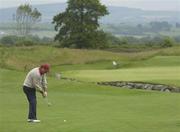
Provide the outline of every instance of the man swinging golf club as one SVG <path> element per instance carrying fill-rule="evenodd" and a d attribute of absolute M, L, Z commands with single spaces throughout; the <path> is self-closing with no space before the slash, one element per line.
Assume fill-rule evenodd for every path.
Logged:
<path fill-rule="evenodd" d="M 32 122 L 37 123 L 41 121 L 37 119 L 36 114 L 36 103 L 37 105 L 36 96 L 36 91 L 40 92 L 45 99 L 47 96 L 47 88 L 46 73 L 49 72 L 50 66 L 49 64 L 43 64 L 39 67 L 37 67 L 31 70 L 27 75 L 24 82 L 23 86 L 23 90 L 27 97 L 27 99 L 29 103 L 29 107 L 28 122 Z"/>

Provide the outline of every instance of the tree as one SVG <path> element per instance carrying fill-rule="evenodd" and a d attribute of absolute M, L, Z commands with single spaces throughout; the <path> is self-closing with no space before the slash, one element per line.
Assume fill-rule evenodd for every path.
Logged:
<path fill-rule="evenodd" d="M 100 4 L 99 0 L 68 0 L 68 6 L 65 11 L 65 12 L 60 13 L 53 18 L 53 22 L 55 25 L 55 30 L 60 32 L 55 36 L 55 40 L 58 40 L 61 44 L 64 47 L 85 48 L 100 48 L 105 47 L 105 43 L 104 45 L 106 35 L 105 35 L 102 30 L 101 32 L 98 27 L 99 27 L 98 19 L 103 16 L 107 14 L 108 14 L 108 12 L 105 6 Z"/>
<path fill-rule="evenodd" d="M 5 45 L 14 45 L 18 39 L 18 37 L 13 35 L 7 35 L 9 36 L 5 36 L 0 39 L 0 43 L 4 44 Z"/>
<path fill-rule="evenodd" d="M 30 34 L 31 29 L 33 25 L 41 20 L 41 14 L 35 7 L 33 10 L 32 6 L 31 6 L 28 4 L 23 4 L 25 5 L 21 5 L 17 8 L 16 12 L 17 13 L 13 15 L 13 19 L 16 21 L 17 25 L 17 31 L 19 35 L 24 36 L 28 36 L 26 35 Z"/>
<path fill-rule="evenodd" d="M 161 46 L 166 48 L 167 47 L 172 47 L 174 44 L 175 43 L 173 39 L 169 37 L 164 37 L 163 42 L 162 41 Z"/>

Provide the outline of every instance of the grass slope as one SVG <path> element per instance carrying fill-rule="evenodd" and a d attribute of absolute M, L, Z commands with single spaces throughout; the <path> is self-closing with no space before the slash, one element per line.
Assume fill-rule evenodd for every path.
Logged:
<path fill-rule="evenodd" d="M 94 69 L 112 69 L 111 65 L 110 67 L 108 62 L 112 62 L 114 60 L 118 61 L 121 65 L 121 67 L 125 67 L 130 65 L 133 63 L 146 60 L 158 55 L 161 56 L 179 56 L 180 54 L 180 47 L 176 47 L 151 51 L 140 52 L 134 53 L 115 53 L 106 51 L 98 50 L 89 50 L 67 49 L 61 49 L 48 46 L 35 46 L 33 47 L 0 47 L 0 67 L 19 70 L 30 69 L 33 67 L 46 62 L 50 63 L 52 66 L 56 68 L 56 66 L 62 66 L 63 71 L 64 70 L 68 70 L 67 65 L 72 65 L 76 67 L 75 69 L 81 69 L 84 67 L 86 67 L 85 69 L 91 69 L 87 67 L 89 66 L 90 67 L 94 67 Z M 84 66 L 84 64 L 88 64 L 86 65 Z M 71 68 L 73 67 L 68 67 Z"/>
<path fill-rule="evenodd" d="M 1 52 L 0 57 L 2 61 L 1 62 L 2 67 L 3 65 L 7 67 L 20 70 L 24 69 L 25 66 L 32 67 L 35 65 L 41 64 L 42 63 L 47 62 L 55 66 L 55 65 L 70 64 L 81 64 L 99 61 L 116 59 L 123 58 L 120 54 L 109 52 L 94 50 L 88 50 L 68 49 L 60 49 L 48 46 L 37 46 L 33 47 L 12 47 L 8 48 L 2 47 L 0 49 Z"/>

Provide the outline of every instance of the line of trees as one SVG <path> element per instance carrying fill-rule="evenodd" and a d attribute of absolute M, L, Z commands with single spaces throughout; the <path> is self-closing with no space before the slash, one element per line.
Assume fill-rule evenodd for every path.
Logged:
<path fill-rule="evenodd" d="M 151 22 L 146 24 L 129 25 L 120 24 L 118 25 L 108 24 L 105 26 L 105 30 L 106 30 L 114 34 L 132 35 L 143 35 L 147 33 L 153 33 L 164 32 L 164 31 L 166 32 L 171 30 L 173 26 L 174 25 L 172 25 L 165 21 L 160 22 L 154 21 Z M 178 27 L 178 23 L 176 23 L 175 27 Z"/>
<path fill-rule="evenodd" d="M 164 36 L 148 37 L 137 38 L 135 37 L 116 37 L 111 34 L 109 34 L 108 37 L 109 47 L 125 47 L 123 46 L 127 47 L 129 47 L 127 46 L 132 47 L 133 45 L 137 47 L 137 46 L 141 46 L 143 45 L 145 47 L 159 47 L 157 48 L 163 47 L 161 48 L 171 47 L 177 44 L 178 43 L 180 43 L 180 40 L 176 39 L 180 37 L 172 37 Z"/>
<path fill-rule="evenodd" d="M 137 37 L 116 37 L 113 35 L 109 33 L 107 33 L 106 36 L 107 39 L 106 44 L 109 46 L 106 48 L 110 48 L 114 47 L 118 48 L 119 47 L 123 47 L 130 48 L 134 46 L 137 47 L 142 47 L 142 46 L 147 48 L 150 47 L 154 48 L 167 47 L 171 47 L 179 43 L 180 43 L 180 36 L 174 37 L 163 36 L 149 37 L 135 38 Z M 60 47 L 64 47 L 61 45 L 59 45 L 59 43 L 53 41 L 53 38 L 50 38 L 46 37 L 40 38 L 36 35 L 37 36 L 30 35 L 25 37 L 21 36 L 9 35 L 10 36 L 5 36 L 1 38 L 0 39 L 0 44 L 7 46 L 23 46 L 42 45 L 50 45 Z"/>
<path fill-rule="evenodd" d="M 0 44 L 7 46 L 27 46 L 40 45 L 51 44 L 53 43 L 53 39 L 48 37 L 46 37 L 40 38 L 39 36 L 35 35 L 22 36 L 12 35 L 9 35 L 5 36 L 1 38 L 0 39 Z"/>

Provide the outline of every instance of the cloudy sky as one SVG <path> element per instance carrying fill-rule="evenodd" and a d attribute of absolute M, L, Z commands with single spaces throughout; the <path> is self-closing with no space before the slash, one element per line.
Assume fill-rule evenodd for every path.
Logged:
<path fill-rule="evenodd" d="M 180 12 L 180 0 L 100 0 L 103 4 L 108 5 L 123 6 L 128 7 L 139 8 L 147 10 L 179 10 Z M 17 6 L 21 4 L 28 3 L 33 4 L 31 5 L 38 4 L 57 3 L 67 2 L 67 0 L 0 0 L 0 8 L 4 8 Z"/>

